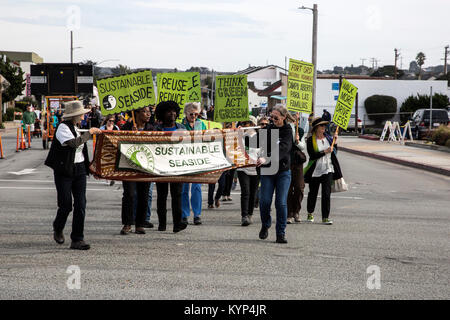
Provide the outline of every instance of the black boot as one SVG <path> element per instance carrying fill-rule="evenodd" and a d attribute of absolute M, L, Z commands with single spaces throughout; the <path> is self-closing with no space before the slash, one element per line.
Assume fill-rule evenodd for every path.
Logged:
<path fill-rule="evenodd" d="M 263 240 L 267 238 L 268 236 L 268 228 L 264 226 L 262 226 L 259 234 L 259 238 Z"/>
<path fill-rule="evenodd" d="M 276 239 L 276 243 L 280 243 L 284 244 L 287 243 L 287 238 L 286 240 L 285 235 L 277 235 Z"/>

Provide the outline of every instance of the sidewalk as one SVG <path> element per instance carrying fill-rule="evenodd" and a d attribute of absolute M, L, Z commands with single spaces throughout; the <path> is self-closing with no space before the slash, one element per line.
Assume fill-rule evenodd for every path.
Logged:
<path fill-rule="evenodd" d="M 418 148 L 413 146 L 402 145 L 398 142 L 383 142 L 353 137 L 344 136 L 339 137 L 338 144 L 339 150 L 356 154 L 394 163 L 429 171 L 440 174 L 450 176 L 450 154 L 442 151 Z"/>

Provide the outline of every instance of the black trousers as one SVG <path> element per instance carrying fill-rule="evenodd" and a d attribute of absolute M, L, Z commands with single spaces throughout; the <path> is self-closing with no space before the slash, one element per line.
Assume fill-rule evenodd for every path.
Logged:
<path fill-rule="evenodd" d="M 251 216 L 253 214 L 254 206 L 259 180 L 257 175 L 251 176 L 253 175 L 247 175 L 245 172 L 239 171 L 237 172 L 241 191 L 241 217 L 247 216 Z"/>
<path fill-rule="evenodd" d="M 134 223 L 136 227 L 143 227 L 146 217 L 148 205 L 149 190 L 150 182 L 135 182 L 123 181 L 122 214 L 122 225 L 131 225 Z M 133 219 L 133 214 L 135 210 L 136 214 L 135 219 Z M 136 211 L 134 207 L 134 206 L 136 206 Z"/>
<path fill-rule="evenodd" d="M 160 183 L 156 182 L 157 196 L 157 211 L 159 223 L 160 226 L 166 226 L 167 220 L 167 200 L 170 184 L 170 189 L 172 210 L 173 224 L 178 226 L 181 222 L 182 216 L 182 211 L 181 206 L 182 202 L 181 198 L 182 190 L 183 183 Z"/>
<path fill-rule="evenodd" d="M 230 196 L 231 192 L 232 186 L 233 181 L 236 170 L 237 169 L 234 169 L 227 171 L 225 178 L 225 184 L 222 196 Z"/>
<path fill-rule="evenodd" d="M 84 240 L 84 227 L 86 203 L 86 169 L 84 163 L 75 164 L 75 173 L 74 177 L 67 177 L 62 175 L 54 174 L 54 179 L 57 192 L 57 204 L 58 208 L 56 217 L 53 223 L 53 229 L 57 232 L 62 232 L 66 224 L 69 213 L 72 211 L 72 195 L 73 197 L 73 212 L 72 227 L 71 240 L 75 242 Z"/>
<path fill-rule="evenodd" d="M 313 213 L 314 211 L 317 199 L 318 191 L 320 184 L 322 187 L 321 208 L 322 212 L 322 219 L 328 218 L 330 213 L 330 207 L 331 185 L 333 176 L 332 172 L 319 177 L 315 177 L 311 178 L 311 182 L 309 184 L 309 190 L 307 202 L 307 209 L 308 213 Z"/>
<path fill-rule="evenodd" d="M 222 196 L 225 184 L 225 178 L 228 173 L 226 171 L 224 172 L 223 172 L 218 181 L 218 188 L 216 192 L 216 194 L 214 197 L 214 193 L 216 184 L 209 184 L 208 187 L 208 203 L 209 205 L 213 205 L 214 204 L 214 200 L 218 200 Z"/>
<path fill-rule="evenodd" d="M 303 199 L 304 195 L 304 191 L 305 185 L 303 173 L 303 164 L 291 164 L 291 184 L 289 190 L 287 201 L 288 211 L 288 218 L 292 218 L 299 214 L 301 207 L 301 203 Z"/>

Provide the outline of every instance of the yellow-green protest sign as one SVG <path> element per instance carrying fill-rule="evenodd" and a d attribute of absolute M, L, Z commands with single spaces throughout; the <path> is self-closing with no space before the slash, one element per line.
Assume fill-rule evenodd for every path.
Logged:
<path fill-rule="evenodd" d="M 342 82 L 338 99 L 336 107 L 334 113 L 332 121 L 337 125 L 345 130 L 347 129 L 351 115 L 351 113 L 357 93 L 358 88 L 356 87 L 345 79 L 343 79 Z"/>
<path fill-rule="evenodd" d="M 155 104 L 155 97 L 153 85 L 153 80 L 151 70 L 146 70 L 144 71 L 113 77 L 106 78 L 97 80 L 97 85 L 101 112 L 103 115 L 114 114 L 137 109 Z"/>
<path fill-rule="evenodd" d="M 247 82 L 247 75 L 225 75 L 216 77 L 215 105 L 214 112 L 214 122 L 220 122 L 247 121 L 249 120 L 248 91 Z"/>
<path fill-rule="evenodd" d="M 177 102 L 180 108 L 180 118 L 182 118 L 185 103 L 192 102 L 201 102 L 201 85 L 199 72 L 181 72 L 179 73 L 165 73 L 157 74 L 157 89 L 158 103 L 164 101 L 169 101 L 169 100 Z"/>
<path fill-rule="evenodd" d="M 313 83 L 314 75 L 314 65 L 306 62 L 290 59 L 289 64 L 288 82 L 287 99 L 287 110 L 295 112 L 301 112 L 310 114 L 312 110 Z"/>
<path fill-rule="evenodd" d="M 210 121 L 202 119 L 199 119 L 207 126 L 205 127 L 209 130 L 210 129 L 222 129 L 223 127 L 221 123 Z"/>

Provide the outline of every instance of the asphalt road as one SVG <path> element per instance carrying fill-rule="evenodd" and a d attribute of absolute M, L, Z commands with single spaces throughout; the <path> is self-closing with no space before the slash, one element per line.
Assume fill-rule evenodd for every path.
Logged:
<path fill-rule="evenodd" d="M 171 213 L 166 233 L 149 228 L 146 235 L 120 235 L 121 183 L 111 186 L 102 181 L 89 178 L 85 238 L 92 246 L 91 251 L 68 250 L 71 225 L 70 217 L 65 231 L 66 243 L 58 246 L 52 239 L 52 222 L 56 213 L 56 194 L 51 170 L 42 164 L 46 154 L 40 140 L 35 139 L 31 149 L 17 153 L 8 151 L 7 158 L 0 161 L 0 299 L 249 299 L 450 299 L 450 178 L 341 152 L 338 157 L 351 191 L 332 195 L 332 226 L 302 223 L 287 226 L 288 245 L 275 244 L 274 225 L 270 230 L 268 240 L 259 240 L 259 209 L 255 211 L 254 224 L 248 227 L 240 227 L 239 186 L 232 194 L 233 202 L 223 202 L 221 208 L 203 211 L 204 224 L 200 226 L 189 225 L 186 230 L 176 234 L 171 233 Z M 72 274 L 66 272 L 69 266 L 77 266 L 80 271 L 80 289 L 69 289 L 67 283 Z M 374 270 L 379 271 L 380 281 L 374 281 Z M 316 218 L 320 219 L 320 202 L 316 210 Z M 306 218 L 306 211 L 302 209 L 302 219 Z M 206 185 L 203 206 L 206 207 Z M 155 213 L 151 222 L 157 222 Z M 2 141 L 15 141 L 7 137 Z"/>

